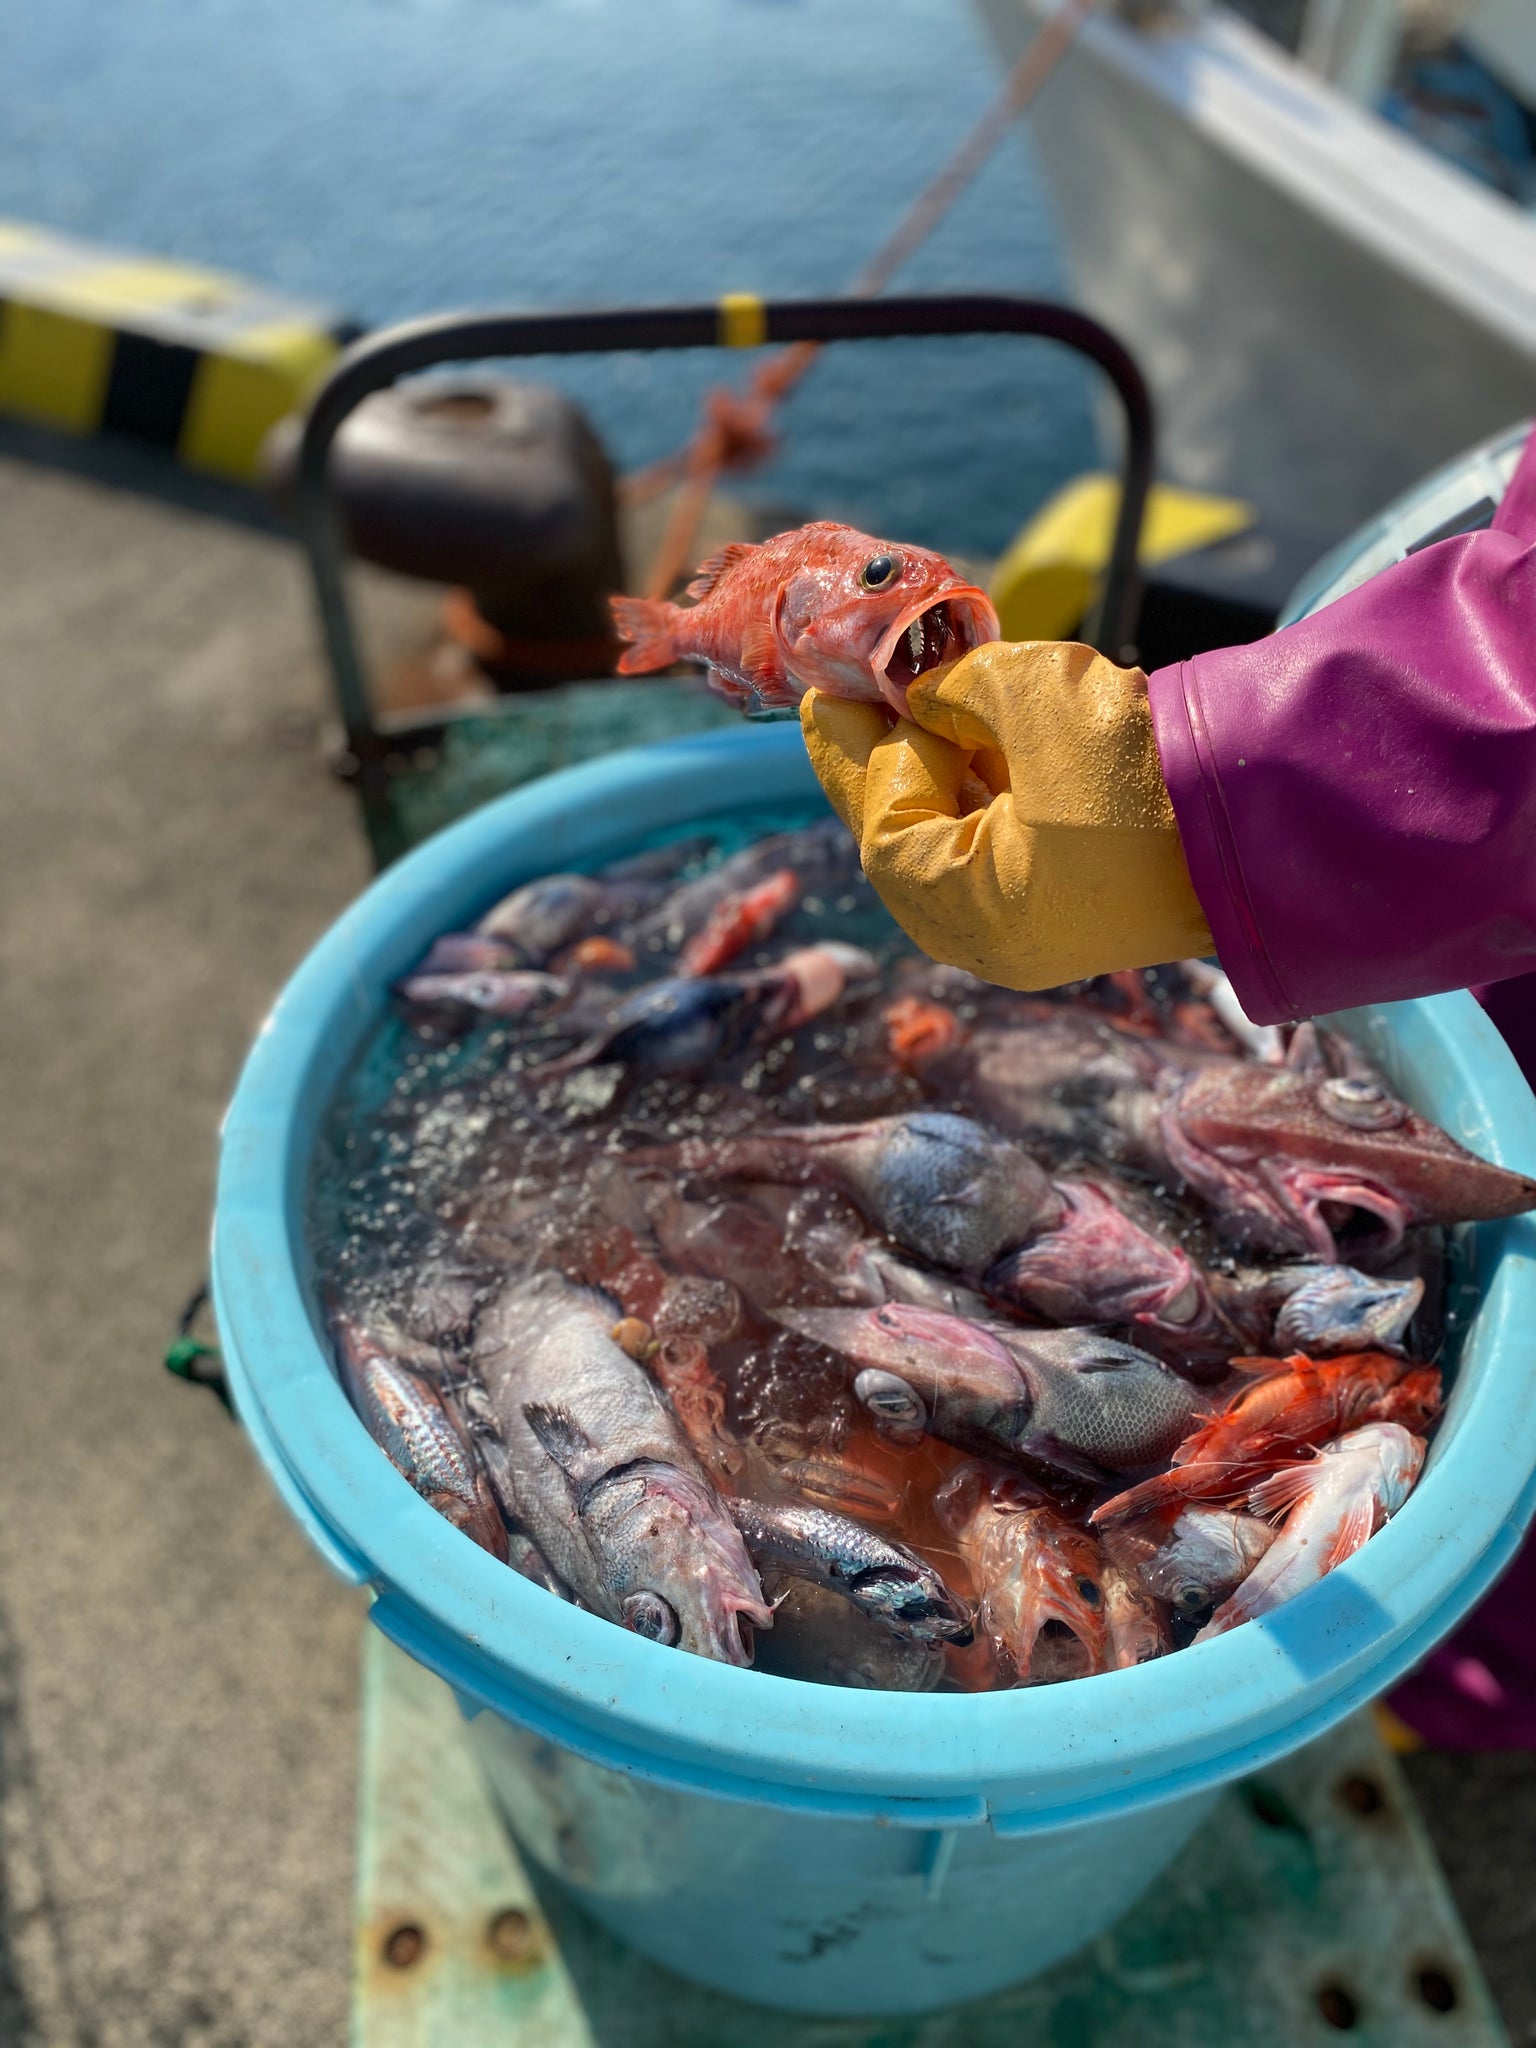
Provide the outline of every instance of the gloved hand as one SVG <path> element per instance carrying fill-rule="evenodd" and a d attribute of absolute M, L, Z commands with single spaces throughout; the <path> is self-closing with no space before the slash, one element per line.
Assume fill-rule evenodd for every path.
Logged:
<path fill-rule="evenodd" d="M 1072 643 L 990 643 L 914 682 L 908 693 L 909 718 L 895 719 L 880 706 L 807 692 L 800 706 L 810 760 L 830 800 L 859 843 L 866 875 L 907 935 L 929 956 L 1011 989 L 1041 989 L 1086 976 L 1212 952 L 1212 940 L 1192 886 L 1154 741 L 1145 677 Z"/>

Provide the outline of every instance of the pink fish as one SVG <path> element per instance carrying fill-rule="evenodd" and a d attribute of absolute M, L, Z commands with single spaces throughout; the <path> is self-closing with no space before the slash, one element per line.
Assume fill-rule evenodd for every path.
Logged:
<path fill-rule="evenodd" d="M 733 702 L 792 707 L 808 688 L 905 710 L 907 688 L 916 677 L 1000 636 L 999 621 L 990 600 L 933 551 L 883 542 L 836 523 L 817 522 L 757 544 L 732 543 L 703 564 L 688 587 L 691 607 L 643 597 L 610 599 L 617 633 L 630 644 L 617 665 L 623 675 L 653 671 L 685 659 L 707 664 L 712 687 Z"/>
<path fill-rule="evenodd" d="M 1254 1568 L 1195 1638 L 1197 1642 L 1223 1633 L 1269 1611 L 1309 1587 L 1356 1552 L 1405 1501 L 1418 1476 L 1427 1449 L 1423 1439 L 1394 1423 L 1378 1423 L 1359 1428 L 1325 1446 L 1316 1458 L 1280 1469 L 1251 1490 L 1248 1504 L 1256 1515 L 1286 1514 L 1282 1531 Z"/>

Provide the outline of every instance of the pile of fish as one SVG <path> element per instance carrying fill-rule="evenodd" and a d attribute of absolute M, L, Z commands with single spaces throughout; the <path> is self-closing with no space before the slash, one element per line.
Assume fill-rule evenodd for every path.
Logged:
<path fill-rule="evenodd" d="M 1023 997 L 914 956 L 863 883 L 852 841 L 831 821 L 726 847 L 695 836 L 596 872 L 532 881 L 419 961 L 335 1107 L 311 1199 L 311 1227 L 341 1376 L 358 1413 L 405 1479 L 468 1537 L 545 1588 L 658 1643 L 803 1679 L 877 1688 L 977 1690 L 1063 1680 L 1139 1663 L 1264 1615 L 1356 1551 L 1411 1492 L 1441 1403 L 1445 1226 L 1532 1207 L 1536 1184 L 1475 1157 L 1397 1098 L 1355 1045 L 1318 1026 L 1256 1031 L 1213 969 L 1196 961 Z"/>

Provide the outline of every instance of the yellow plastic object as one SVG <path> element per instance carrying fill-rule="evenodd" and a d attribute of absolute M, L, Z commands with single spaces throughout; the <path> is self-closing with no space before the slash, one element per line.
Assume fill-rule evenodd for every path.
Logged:
<path fill-rule="evenodd" d="M 750 293 L 725 294 L 718 302 L 719 339 L 722 346 L 737 348 L 750 348 L 763 345 L 767 335 L 765 306 L 760 297 Z"/>
<path fill-rule="evenodd" d="M 989 589 L 1005 640 L 1062 639 L 1074 633 L 1091 607 L 1109 554 L 1119 501 L 1119 480 L 1107 474 L 1087 474 L 1058 491 L 1011 542 L 995 568 Z M 1254 523 L 1254 509 L 1240 501 L 1155 484 L 1150 494 L 1139 553 L 1144 568 L 1243 531 Z"/>
<path fill-rule="evenodd" d="M 1190 880 L 1155 745 L 1144 677 L 1071 642 L 991 643 L 913 683 L 907 696 L 911 717 L 894 720 L 879 706 L 807 693 L 800 710 L 811 762 L 832 803 L 859 842 L 864 873 L 907 935 L 929 956 L 1002 986 L 1028 990 L 1208 952 L 1213 945 Z"/>
<path fill-rule="evenodd" d="M 187 466 L 242 480 L 253 478 L 261 439 L 275 420 L 299 406 L 338 352 L 341 323 L 333 312 L 221 273 L 158 259 L 134 257 L 14 222 L 0 220 L 0 410 L 76 434 L 116 433 L 171 451 Z"/>
<path fill-rule="evenodd" d="M 1386 1747 L 1396 1755 L 1411 1754 L 1426 1747 L 1422 1738 L 1399 1717 L 1386 1702 L 1377 1701 L 1372 1709 L 1377 1734 Z"/>

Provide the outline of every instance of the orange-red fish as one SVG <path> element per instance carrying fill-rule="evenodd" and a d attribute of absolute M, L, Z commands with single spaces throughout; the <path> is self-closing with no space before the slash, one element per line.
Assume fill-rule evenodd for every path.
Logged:
<path fill-rule="evenodd" d="M 999 636 L 998 618 L 989 598 L 934 551 L 884 542 L 833 522 L 816 522 L 758 544 L 732 543 L 703 564 L 687 588 L 692 606 L 623 596 L 610 599 L 618 636 L 630 643 L 618 663 L 620 674 L 643 673 L 687 659 L 708 665 L 712 687 L 734 702 L 792 707 L 809 687 L 838 696 L 886 703 L 901 713 L 913 679 Z"/>
<path fill-rule="evenodd" d="M 979 1599 L 976 1634 L 989 1643 L 1004 1684 L 1029 1685 L 1088 1675 L 1107 1669 L 1111 1661 L 1138 1661 L 1152 1649 L 1127 1642 L 1112 1652 L 1107 1622 L 1104 1580 L 1108 1563 L 1101 1546 L 1043 1493 L 1021 1478 L 980 1464 L 961 1468 L 940 1495 L 937 1506 L 953 1532 Z"/>
<path fill-rule="evenodd" d="M 1318 1362 L 1297 1354 L 1285 1360 L 1244 1360 L 1241 1365 L 1259 1376 L 1218 1415 L 1190 1435 L 1175 1452 L 1172 1468 L 1119 1494 L 1096 1510 L 1091 1520 L 1099 1527 L 1112 1527 L 1149 1512 L 1171 1513 L 1187 1503 L 1229 1504 L 1239 1500 L 1280 1465 L 1303 1451 L 1367 1423 L 1394 1423 L 1420 1434 L 1439 1409 L 1440 1375 L 1435 1367 L 1412 1368 L 1401 1358 L 1377 1351 Z"/>
<path fill-rule="evenodd" d="M 964 1042 L 966 1030 L 952 1011 L 944 1006 L 913 995 L 905 995 L 894 1000 L 881 1015 L 887 1031 L 888 1049 L 893 1062 L 904 1071 L 914 1072 L 924 1064 Z"/>
<path fill-rule="evenodd" d="M 750 946 L 767 937 L 781 918 L 797 903 L 800 893 L 800 878 L 791 868 L 778 869 L 752 888 L 726 895 L 715 907 L 702 930 L 686 943 L 678 958 L 678 971 L 685 976 L 711 975 Z"/>
<path fill-rule="evenodd" d="M 630 947 L 606 935 L 594 934 L 579 941 L 559 958 L 561 971 L 598 974 L 609 971 L 619 973 L 632 971 L 636 964 L 635 954 Z"/>
<path fill-rule="evenodd" d="M 1406 1500 L 1424 1464 L 1425 1440 L 1392 1423 L 1376 1423 L 1353 1431 L 1324 1446 L 1318 1456 L 1304 1463 L 1284 1467 L 1254 1489 L 1248 1505 L 1257 1513 L 1286 1516 L 1280 1536 L 1195 1638 L 1205 1641 L 1269 1611 L 1305 1589 L 1353 1555 Z"/>

